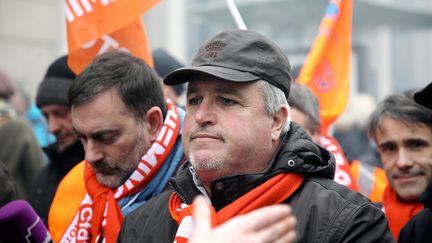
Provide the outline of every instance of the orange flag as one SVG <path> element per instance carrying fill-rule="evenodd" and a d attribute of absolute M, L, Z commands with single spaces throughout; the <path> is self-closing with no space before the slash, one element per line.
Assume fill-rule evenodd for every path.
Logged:
<path fill-rule="evenodd" d="M 332 123 L 344 110 L 348 101 L 351 66 L 351 55 L 352 49 L 351 44 L 352 22 L 352 0 L 330 0 L 324 17 L 321 22 L 318 34 L 315 39 L 312 47 L 301 70 L 297 81 L 308 86 L 317 97 L 320 103 L 320 111 L 322 122 L 322 132 L 328 135 L 328 128 Z"/>
<path fill-rule="evenodd" d="M 147 62 L 151 67 L 153 64 L 151 53 L 144 26 L 141 20 L 141 16 L 148 10 L 160 1 L 158 0 L 66 0 L 66 13 L 67 29 L 69 53 L 68 64 L 73 71 L 78 74 L 91 62 L 96 55 L 100 54 L 112 49 L 118 49 L 127 51 Z"/>

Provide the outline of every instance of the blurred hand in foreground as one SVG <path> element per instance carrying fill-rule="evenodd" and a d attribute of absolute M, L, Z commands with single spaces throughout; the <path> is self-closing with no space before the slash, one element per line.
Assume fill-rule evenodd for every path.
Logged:
<path fill-rule="evenodd" d="M 211 227 L 211 213 L 209 205 L 203 196 L 199 196 L 194 200 L 193 209 L 194 228 L 192 238 L 189 243 L 214 243 L 222 241 L 227 243 L 250 242 L 268 242 L 287 243 L 294 242 L 296 238 L 295 228 L 296 224 L 296 219 L 292 212 L 291 208 L 287 205 L 276 205 L 264 207 L 253 211 L 244 215 L 237 216 L 226 222 L 214 228 Z"/>

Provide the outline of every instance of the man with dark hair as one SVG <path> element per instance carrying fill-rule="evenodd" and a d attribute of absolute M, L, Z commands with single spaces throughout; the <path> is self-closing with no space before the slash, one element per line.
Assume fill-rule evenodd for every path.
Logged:
<path fill-rule="evenodd" d="M 162 192 L 166 187 L 168 179 L 177 169 L 184 157 L 181 142 L 181 129 L 184 112 L 176 107 L 170 100 L 165 101 L 157 74 L 144 62 L 128 53 L 119 51 L 114 51 L 99 55 L 74 81 L 69 91 L 68 97 L 71 105 L 73 128 L 83 144 L 85 151 L 85 160 L 74 168 L 61 182 L 50 210 L 49 223 L 51 233 L 55 242 L 97 242 L 103 239 L 107 242 L 115 242 L 124 216 L 132 211 L 152 197 Z"/>
<path fill-rule="evenodd" d="M 57 189 L 58 185 L 65 175 L 77 164 L 84 159 L 84 150 L 82 145 L 72 127 L 72 123 L 70 106 L 67 97 L 67 93 L 76 75 L 70 69 L 67 64 L 67 56 L 61 56 L 52 63 L 49 67 L 44 78 L 39 85 L 36 95 L 36 105 L 40 108 L 48 123 L 48 131 L 52 133 L 56 138 L 56 142 L 47 146 L 43 149 L 49 160 L 49 164 L 40 172 L 28 198 L 29 202 L 47 226 L 49 209 Z"/>
<path fill-rule="evenodd" d="M 423 203 L 424 209 L 414 216 L 410 220 L 402 229 L 400 232 L 398 242 L 401 243 L 421 243 L 430 241 L 432 238 L 432 182 L 428 182 L 430 183 L 424 192 L 419 196 L 418 202 Z M 414 99 L 418 104 L 423 106 L 432 111 L 432 82 L 426 86 L 426 87 L 419 91 L 414 94 Z"/>
<path fill-rule="evenodd" d="M 383 200 L 383 208 L 388 219 L 391 232 L 396 240 L 402 227 L 416 214 L 424 207 L 418 201 L 420 196 L 426 188 L 432 181 L 432 111 L 414 102 L 413 97 L 414 91 L 406 91 L 408 92 L 392 94 L 379 103 L 377 107 L 370 117 L 368 128 L 369 134 L 376 143 L 389 183 L 384 191 Z"/>
<path fill-rule="evenodd" d="M 363 196 L 333 181 L 335 161 L 329 152 L 315 145 L 298 125 L 288 121 L 289 109 L 287 102 L 291 82 L 290 65 L 285 53 L 272 41 L 259 33 L 243 30 L 223 31 L 202 44 L 194 58 L 191 67 L 180 68 L 165 77 L 164 82 L 169 85 L 188 82 L 186 113 L 183 140 L 187 162 L 171 181 L 173 191 L 164 193 L 145 204 L 126 218 L 118 242 L 184 242 L 191 237 L 194 225 L 191 219 L 193 211 L 191 204 L 194 197 L 203 194 L 212 205 L 212 223 L 216 226 L 238 216 L 270 205 L 289 204 L 297 220 L 296 232 L 299 242 L 391 242 L 392 238 L 388 229 L 386 220 L 382 212 Z M 273 242 L 284 241 L 279 234 L 269 234 L 262 242 Z"/>

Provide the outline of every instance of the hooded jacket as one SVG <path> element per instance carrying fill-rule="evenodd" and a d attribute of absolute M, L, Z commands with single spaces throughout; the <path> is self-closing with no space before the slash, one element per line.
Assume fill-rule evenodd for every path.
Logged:
<path fill-rule="evenodd" d="M 313 143 L 303 130 L 293 122 L 291 128 L 288 133 L 282 136 L 280 144 L 268 167 L 264 172 L 253 174 L 241 174 L 217 179 L 211 183 L 211 201 L 217 212 L 218 211 L 251 190 L 279 173 L 295 172 L 304 174 L 305 178 L 301 186 L 284 202 L 290 205 L 297 220 L 296 232 L 298 242 L 394 242 L 384 215 L 381 210 L 360 194 L 350 190 L 332 180 L 335 168 L 335 161 L 333 156 L 326 150 Z M 169 213 L 168 206 L 169 199 L 172 192 L 167 192 L 152 200 L 126 217 L 117 242 L 173 242 L 178 226 Z M 189 163 L 188 162 L 171 182 L 172 188 L 185 203 L 191 204 L 194 197 L 200 193 L 193 181 Z"/>

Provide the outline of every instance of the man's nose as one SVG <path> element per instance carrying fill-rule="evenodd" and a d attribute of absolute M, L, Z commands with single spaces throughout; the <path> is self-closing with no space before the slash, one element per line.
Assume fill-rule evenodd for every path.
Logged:
<path fill-rule="evenodd" d="M 103 159 L 103 153 L 97 144 L 98 143 L 96 143 L 92 141 L 87 141 L 84 146 L 85 148 L 85 160 L 90 163 L 93 163 Z"/>
<path fill-rule="evenodd" d="M 48 131 L 51 133 L 55 133 L 60 130 L 61 126 L 59 120 L 52 116 L 51 115 L 48 119 Z"/>
<path fill-rule="evenodd" d="M 412 167 L 414 163 L 413 159 L 409 152 L 402 148 L 398 151 L 397 166 L 399 169 L 404 170 L 405 170 Z"/>
<path fill-rule="evenodd" d="M 204 125 L 215 124 L 217 120 L 215 109 L 212 104 L 211 101 L 204 99 L 199 105 L 196 110 L 194 116 L 195 120 L 197 124 Z"/>

